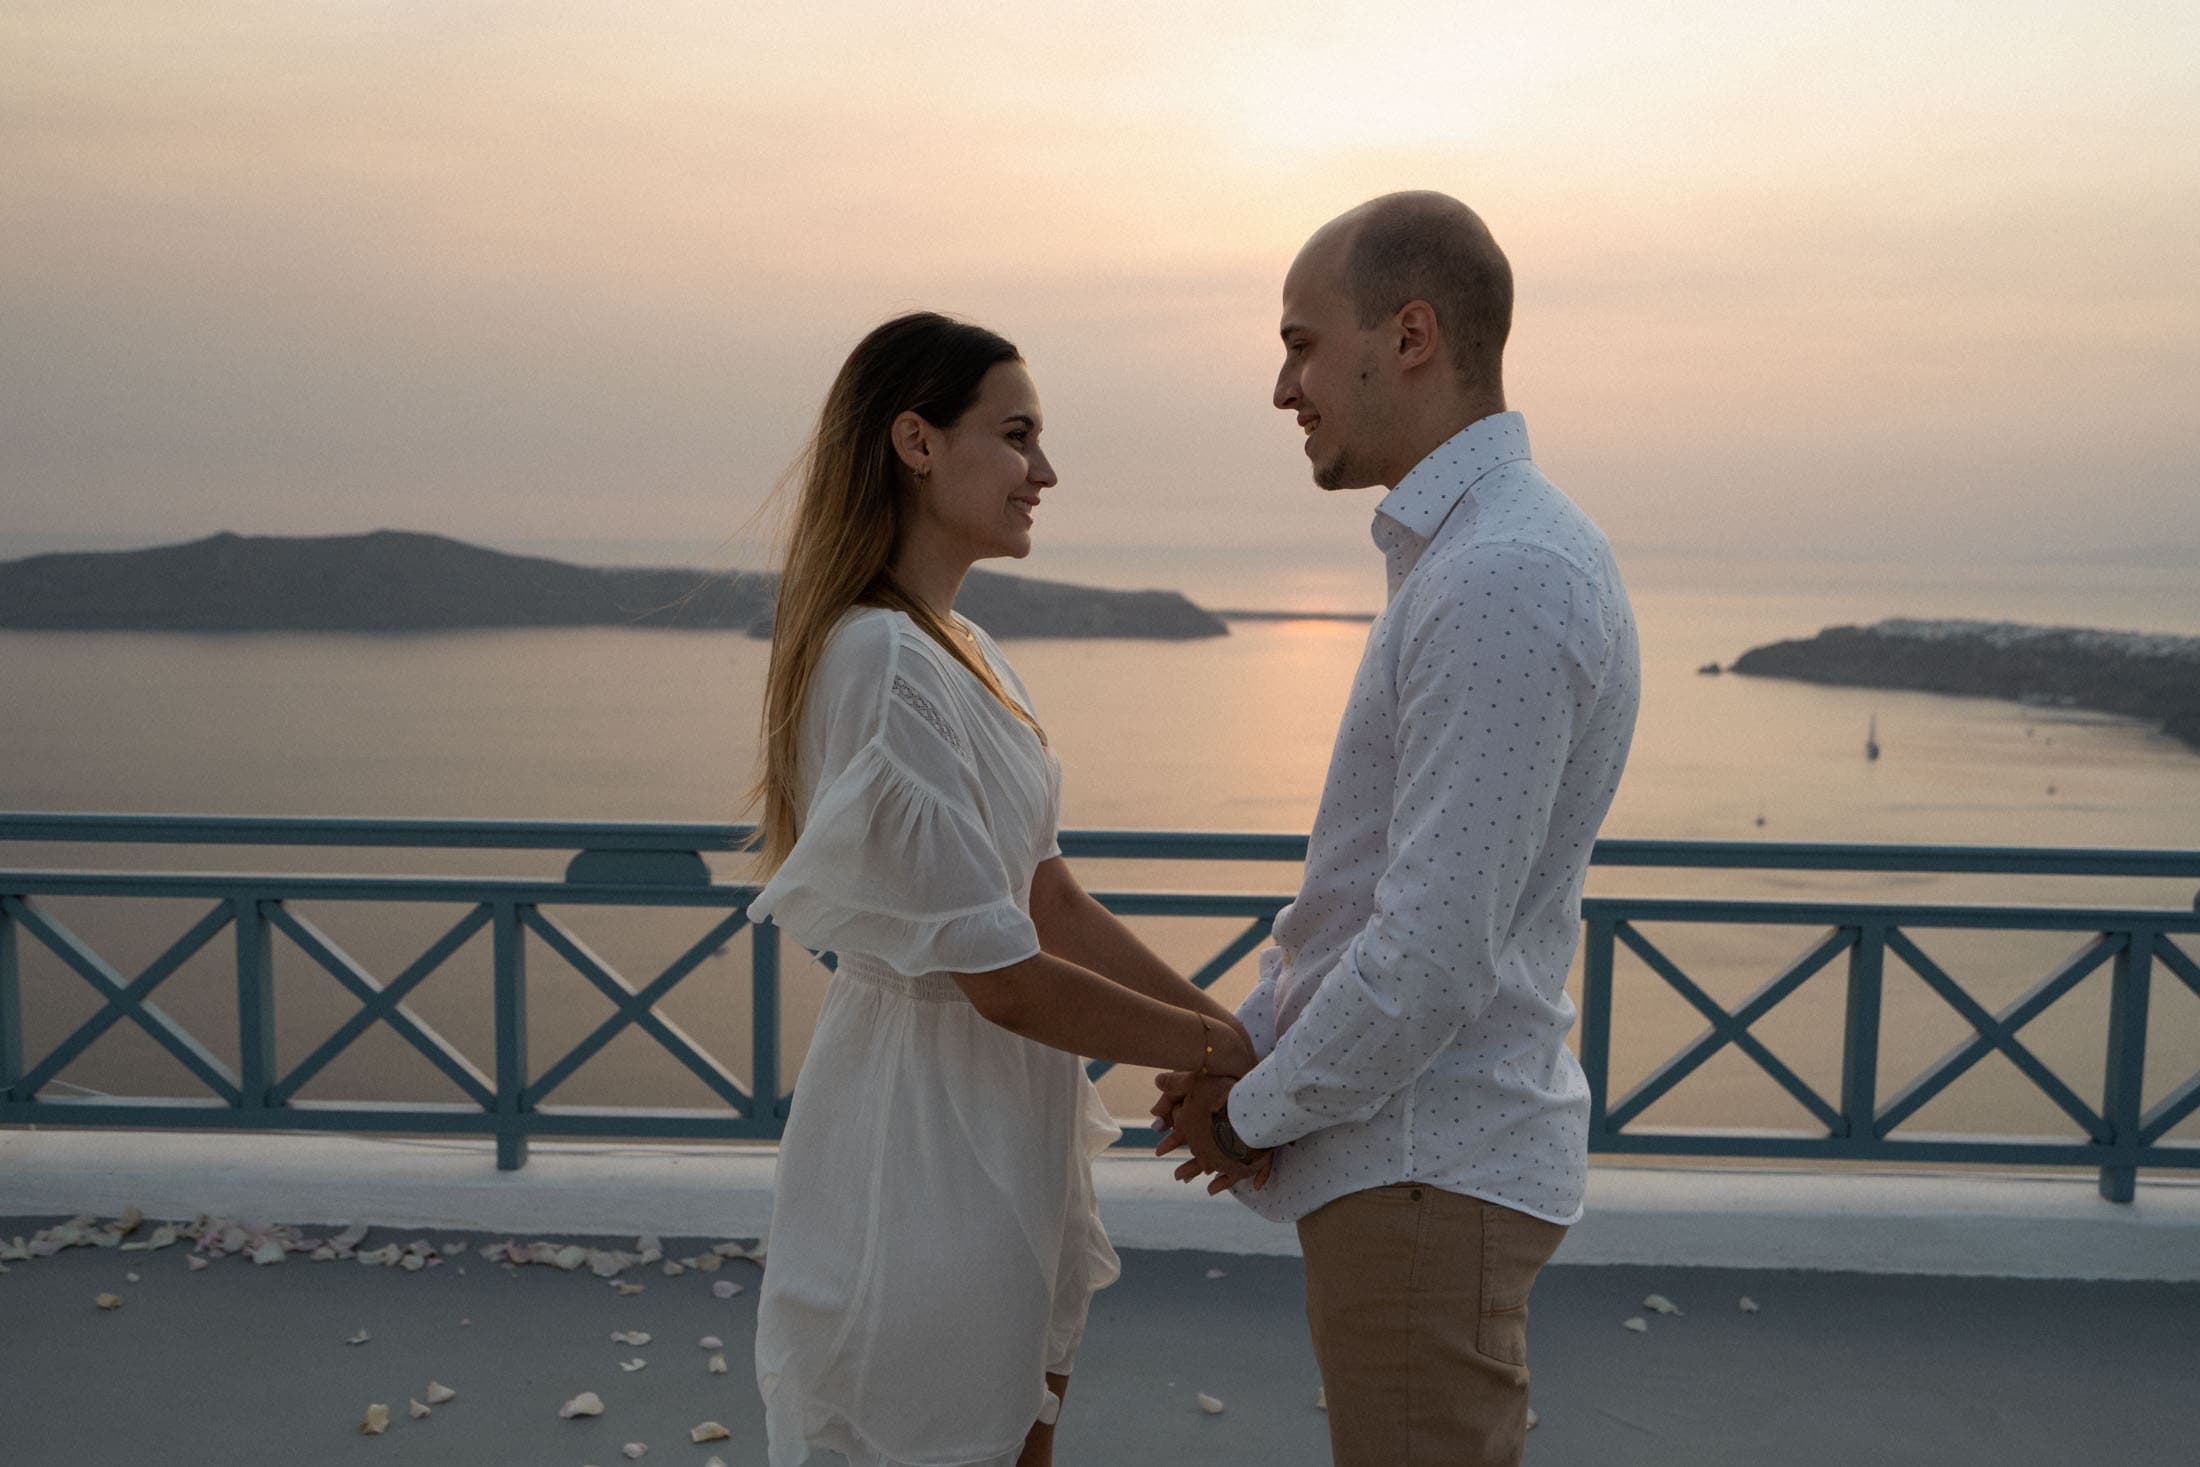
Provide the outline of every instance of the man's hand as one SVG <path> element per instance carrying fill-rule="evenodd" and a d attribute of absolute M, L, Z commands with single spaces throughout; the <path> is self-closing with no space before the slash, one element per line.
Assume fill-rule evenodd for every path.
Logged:
<path fill-rule="evenodd" d="M 1257 1188 L 1265 1185 L 1272 1168 L 1273 1154 L 1268 1150 L 1247 1150 L 1233 1156 L 1217 1135 L 1216 1120 L 1224 1111 L 1232 1082 L 1219 1077 L 1197 1077 L 1182 1071 L 1159 1074 L 1155 1081 L 1161 1093 L 1153 1109 L 1161 1135 L 1156 1154 L 1164 1155 L 1180 1146 L 1188 1147 L 1192 1156 L 1177 1169 L 1177 1179 L 1188 1182 L 1209 1172 L 1215 1175 L 1208 1188 L 1210 1195 L 1217 1194 L 1250 1177 Z"/>

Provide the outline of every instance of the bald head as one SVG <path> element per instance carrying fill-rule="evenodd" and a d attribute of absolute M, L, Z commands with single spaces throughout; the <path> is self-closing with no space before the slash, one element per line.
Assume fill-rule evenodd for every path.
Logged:
<path fill-rule="evenodd" d="M 1513 289 L 1509 263 L 1481 219 L 1460 201 L 1432 190 L 1386 194 L 1357 207 L 1320 228 L 1301 252 L 1300 264 L 1335 272 L 1363 330 L 1374 329 L 1415 299 L 1426 302 L 1434 312 L 1446 352 L 1465 383 L 1495 385 L 1501 381 L 1502 355 L 1511 324 Z"/>

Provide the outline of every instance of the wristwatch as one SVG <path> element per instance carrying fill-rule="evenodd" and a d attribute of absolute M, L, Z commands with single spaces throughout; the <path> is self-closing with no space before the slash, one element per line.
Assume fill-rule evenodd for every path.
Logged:
<path fill-rule="evenodd" d="M 1236 1133 L 1228 1117 L 1225 1106 L 1217 1109 L 1212 1115 L 1211 1128 L 1217 1147 L 1223 1155 L 1238 1165 L 1250 1165 L 1254 1151 Z"/>

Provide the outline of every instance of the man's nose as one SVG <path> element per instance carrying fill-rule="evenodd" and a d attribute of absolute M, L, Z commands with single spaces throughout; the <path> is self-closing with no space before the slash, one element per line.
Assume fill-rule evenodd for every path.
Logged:
<path fill-rule="evenodd" d="M 1280 371 L 1272 399 L 1273 405 L 1280 410 L 1292 410 L 1295 406 L 1299 395 L 1296 381 L 1288 366 Z"/>

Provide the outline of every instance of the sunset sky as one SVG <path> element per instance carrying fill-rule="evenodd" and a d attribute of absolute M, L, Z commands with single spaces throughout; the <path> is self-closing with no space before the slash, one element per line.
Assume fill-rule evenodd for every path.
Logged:
<path fill-rule="evenodd" d="M 0 7 L 0 555 L 27 541 L 411 527 L 506 544 L 593 539 L 716 547 L 738 533 L 796 451 L 839 358 L 877 319 L 919 305 L 968 314 L 1017 340 L 1036 373 L 1061 484 L 1041 510 L 1041 541 L 1081 547 L 1363 544 L 1367 499 L 1313 490 L 1295 427 L 1269 405 L 1280 277 L 1304 235 L 1340 209 L 1394 187 L 1442 188 L 1481 210 L 1513 260 L 1520 294 L 1507 382 L 1547 470 L 1627 547 L 1996 559 L 2200 544 L 2200 5 L 2111 3 L 1264 4 L 835 4 L 9 0 Z"/>

